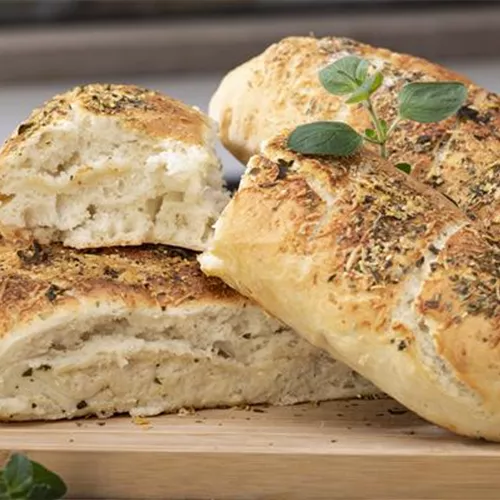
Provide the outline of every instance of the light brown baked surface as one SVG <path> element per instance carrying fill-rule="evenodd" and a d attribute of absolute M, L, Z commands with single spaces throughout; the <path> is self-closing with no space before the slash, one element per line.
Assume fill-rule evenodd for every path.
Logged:
<path fill-rule="evenodd" d="M 369 117 L 362 105 L 346 105 L 343 97 L 330 95 L 322 86 L 317 75 L 320 69 L 337 59 L 347 55 L 357 55 L 365 58 L 382 71 L 385 77 L 385 85 L 374 96 L 374 103 L 381 116 L 389 122 L 396 116 L 397 94 L 405 83 L 417 81 L 456 80 L 467 83 L 469 96 L 466 106 L 459 111 L 458 115 L 440 123 L 422 124 L 404 121 L 391 139 L 388 148 L 391 163 L 406 162 L 412 164 L 414 174 L 418 179 L 448 195 L 472 218 L 480 218 L 496 235 L 500 235 L 500 97 L 469 82 L 465 77 L 422 59 L 377 48 L 344 38 L 289 37 L 271 46 L 261 54 L 232 71 L 223 80 L 211 101 L 210 115 L 220 123 L 221 142 L 241 161 L 246 163 L 252 154 L 257 153 L 261 141 L 280 133 L 283 129 L 318 120 L 336 120 L 345 121 L 361 132 L 370 125 Z"/>
<path fill-rule="evenodd" d="M 254 299 L 270 312 L 315 344 L 327 348 L 335 358 L 344 361 L 389 394 L 427 419 L 463 434 L 500 440 L 500 248 L 482 228 L 469 221 L 454 205 L 367 150 L 345 159 L 306 157 L 287 151 L 283 134 L 265 146 L 262 153 L 252 158 L 239 190 L 219 220 L 211 247 L 201 258 L 203 271 L 222 279 L 242 293 Z"/>
<path fill-rule="evenodd" d="M 125 128 L 153 137 L 177 140 L 189 145 L 204 145 L 206 132 L 210 125 L 207 117 L 195 109 L 177 100 L 160 93 L 133 85 L 109 84 L 90 84 L 77 87 L 65 93 L 55 96 L 40 108 L 34 110 L 31 114 L 17 129 L 2 149 L 2 156 L 8 155 L 29 136 L 38 130 L 67 117 L 73 105 L 80 106 L 92 115 L 113 117 Z"/>
<path fill-rule="evenodd" d="M 21 238 L 16 241 L 2 237 L 0 244 L 0 311 L 0 337 L 8 335 L 10 331 L 42 315 L 67 308 L 89 299 L 124 302 L 127 307 L 157 307 L 159 311 L 172 306 L 177 307 L 191 303 L 198 305 L 205 303 L 243 304 L 246 300 L 216 278 L 208 278 L 201 273 L 194 252 L 161 245 L 145 245 L 141 247 L 134 247 L 82 250 L 70 249 L 57 244 L 43 245 Z"/>

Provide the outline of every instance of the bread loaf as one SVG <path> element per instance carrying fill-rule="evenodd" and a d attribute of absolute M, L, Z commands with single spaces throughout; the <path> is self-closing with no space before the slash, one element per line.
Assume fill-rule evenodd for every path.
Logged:
<path fill-rule="evenodd" d="M 500 249 L 488 233 L 465 217 L 452 203 L 396 169 L 369 150 L 343 159 L 302 156 L 287 150 L 285 133 L 265 144 L 261 153 L 251 159 L 238 191 L 217 223 L 214 238 L 208 250 L 200 258 L 204 273 L 219 277 L 243 294 L 253 299 L 312 343 L 329 351 L 333 357 L 346 363 L 370 380 L 382 390 L 427 419 L 462 435 L 500 440 Z"/>
<path fill-rule="evenodd" d="M 70 418 L 96 414 L 102 418 L 118 413 L 146 416 L 178 410 L 183 407 L 198 408 L 256 403 L 289 404 L 378 393 L 374 387 L 344 365 L 302 339 L 281 323 L 267 315 L 253 302 L 245 299 L 215 278 L 207 278 L 200 272 L 195 253 L 159 245 L 118 249 L 76 251 L 57 244 L 42 246 L 35 242 L 4 242 L 0 245 L 0 419 L 9 421 Z"/>
<path fill-rule="evenodd" d="M 0 224 L 13 228 L 29 229 L 40 242 L 62 242 L 67 246 L 82 248 L 158 243 L 175 245 L 198 250 L 204 248 L 213 223 L 229 199 L 223 187 L 222 172 L 214 150 L 215 130 L 210 119 L 195 109 L 159 93 L 133 86 L 96 84 L 78 87 L 51 100 L 22 123 L 0 151 Z"/>
<path fill-rule="evenodd" d="M 321 85 L 318 74 L 321 69 L 336 60 L 348 55 L 363 57 L 384 74 L 384 86 L 373 95 L 373 102 L 381 117 L 390 122 L 397 115 L 397 94 L 405 83 L 417 81 L 456 80 L 468 83 L 468 103 L 453 117 L 439 123 L 421 124 L 404 120 L 387 145 L 391 163 L 405 162 L 413 166 L 413 174 L 421 181 L 441 191 L 451 198 L 472 218 L 479 218 L 496 236 L 500 236 L 500 97 L 469 82 L 462 76 L 422 59 L 373 47 L 344 38 L 289 37 L 271 46 L 266 51 L 232 71 L 223 79 L 210 104 L 210 115 L 219 122 L 222 143 L 240 160 L 246 163 L 252 154 L 257 153 L 261 142 L 287 128 L 292 128 L 303 123 L 325 120 L 345 121 L 361 132 L 371 126 L 367 110 L 361 105 L 346 105 L 343 97 L 331 95 Z"/>

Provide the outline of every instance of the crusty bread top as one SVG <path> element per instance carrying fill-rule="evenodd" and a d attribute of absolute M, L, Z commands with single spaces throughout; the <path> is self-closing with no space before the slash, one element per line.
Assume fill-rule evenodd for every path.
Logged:
<path fill-rule="evenodd" d="M 346 55 L 357 55 L 365 58 L 382 71 L 385 77 L 384 85 L 373 97 L 374 105 L 384 119 L 390 122 L 397 114 L 397 93 L 408 82 L 446 80 L 462 81 L 468 85 L 468 102 L 457 115 L 439 123 L 421 124 L 404 120 L 388 143 L 388 152 L 393 163 L 406 162 L 413 166 L 413 174 L 420 180 L 438 189 L 454 200 L 473 218 L 479 218 L 495 233 L 500 235 L 500 119 L 500 97 L 476 86 L 460 75 L 422 59 L 377 48 L 345 38 L 289 37 L 271 46 L 260 55 L 232 71 L 223 79 L 210 104 L 210 115 L 219 122 L 222 143 L 241 161 L 246 163 L 250 156 L 258 152 L 261 141 L 302 123 L 323 120 L 338 120 L 347 122 L 361 132 L 371 125 L 368 114 L 362 105 L 346 105 L 343 97 L 330 95 L 321 85 L 318 74 L 321 68 Z"/>
<path fill-rule="evenodd" d="M 500 248 L 482 227 L 472 222 L 447 199 L 399 171 L 368 149 L 348 158 L 318 157 L 299 155 L 285 148 L 287 132 L 263 145 L 262 152 L 251 159 L 238 191 L 219 219 L 209 250 L 199 259 L 206 274 L 219 277 L 294 329 L 314 344 L 329 349 L 334 357 L 348 364 L 383 390 L 427 418 L 464 434 L 489 436 L 499 440 L 500 404 Z"/>
<path fill-rule="evenodd" d="M 204 146 L 207 131 L 211 126 L 209 118 L 197 110 L 177 100 L 157 92 L 132 85 L 108 84 L 90 84 L 79 86 L 65 93 L 55 96 L 42 107 L 33 111 L 31 115 L 21 124 L 5 145 L 1 155 L 7 155 L 34 132 L 66 118 L 73 106 L 78 106 L 91 115 L 111 117 L 119 121 L 120 125 L 135 132 L 160 139 L 170 139 L 179 141 L 189 145 L 197 145 Z"/>
<path fill-rule="evenodd" d="M 79 301 L 114 302 L 122 303 L 130 307 L 156 307 L 160 310 L 172 306 L 194 306 L 206 303 L 243 304 L 246 300 L 216 278 L 208 278 L 201 273 L 195 253 L 187 250 L 159 245 L 145 245 L 141 247 L 114 248 L 78 251 L 57 245 L 42 246 L 36 242 L 21 238 L 14 240 L 10 234 L 8 239 L 3 237 L 0 244 L 0 338 L 8 334 L 11 329 L 21 327 L 40 316 L 53 313 L 56 309 L 72 309 Z"/>

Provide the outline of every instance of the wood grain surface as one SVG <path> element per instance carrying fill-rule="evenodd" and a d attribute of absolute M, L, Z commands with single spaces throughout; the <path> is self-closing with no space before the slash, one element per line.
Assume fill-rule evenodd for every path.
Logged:
<path fill-rule="evenodd" d="M 86 420 L 50 423 L 4 424 L 0 427 L 0 459 L 5 460 L 11 450 L 23 451 L 60 474 L 70 486 L 70 498 L 143 499 L 301 499 L 446 500 L 450 499 L 497 500 L 500 496 L 500 445 L 460 438 L 425 422 L 390 400 L 368 401 L 359 400 L 280 408 L 254 408 L 205 411 L 192 414 L 164 416 L 137 421 L 124 417 L 107 420 Z"/>

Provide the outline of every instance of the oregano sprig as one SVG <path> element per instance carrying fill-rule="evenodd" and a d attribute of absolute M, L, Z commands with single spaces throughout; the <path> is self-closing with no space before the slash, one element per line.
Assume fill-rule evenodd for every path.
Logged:
<path fill-rule="evenodd" d="M 346 104 L 360 103 L 368 110 L 373 126 L 360 133 L 344 122 L 332 121 L 315 122 L 298 126 L 288 137 L 288 146 L 291 150 L 305 154 L 347 156 L 357 151 L 365 141 L 379 146 L 381 156 L 387 158 L 387 143 L 394 131 L 403 120 L 410 120 L 422 123 L 439 122 L 455 114 L 463 105 L 467 97 L 467 88 L 461 82 L 417 82 L 406 84 L 401 90 L 398 97 L 398 114 L 390 125 L 379 116 L 372 101 L 372 96 L 383 85 L 384 77 L 380 71 L 370 71 L 370 65 L 368 61 L 356 56 L 346 56 L 322 69 L 319 73 L 319 79 L 324 88 L 333 95 L 346 96 Z M 395 166 L 406 173 L 411 173 L 411 165 L 403 162 Z"/>
<path fill-rule="evenodd" d="M 63 498 L 67 491 L 65 483 L 54 473 L 50 471 L 37 462 L 32 461 L 22 454 L 13 454 L 5 466 L 0 472 L 0 500 L 58 500 Z"/>

